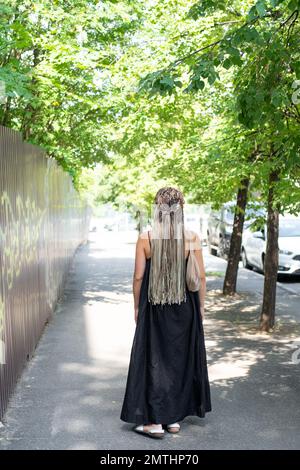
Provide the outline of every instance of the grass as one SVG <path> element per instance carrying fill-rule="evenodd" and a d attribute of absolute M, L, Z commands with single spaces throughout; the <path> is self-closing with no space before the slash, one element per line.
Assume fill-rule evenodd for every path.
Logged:
<path fill-rule="evenodd" d="M 218 271 L 207 271 L 206 274 L 206 276 L 214 277 L 218 277 L 220 278 L 224 277 L 224 272 Z"/>

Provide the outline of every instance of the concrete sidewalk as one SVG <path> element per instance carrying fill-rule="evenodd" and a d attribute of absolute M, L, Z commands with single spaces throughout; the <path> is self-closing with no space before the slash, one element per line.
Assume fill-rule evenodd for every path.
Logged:
<path fill-rule="evenodd" d="M 218 295 L 222 280 L 217 277 L 208 277 L 207 315 L 205 326 L 213 409 L 204 420 L 194 416 L 185 418 L 179 435 L 166 434 L 164 439 L 158 441 L 132 432 L 132 424 L 122 422 L 119 417 L 124 393 L 131 346 L 135 327 L 133 316 L 131 285 L 134 259 L 134 244 L 115 243 L 114 234 L 108 233 L 106 238 L 98 242 L 96 233 L 88 244 L 78 249 L 62 298 L 52 320 L 47 326 L 32 361 L 28 365 L 19 382 L 0 430 L 0 449 L 159 449 L 163 450 L 216 449 L 298 449 L 300 444 L 299 375 L 300 364 L 293 363 L 293 356 L 300 333 L 296 312 L 289 316 L 289 296 L 282 307 L 287 315 L 282 330 L 273 336 L 257 334 L 254 327 L 261 298 L 257 292 L 248 293 L 249 281 L 240 275 L 239 286 L 241 292 L 233 302 Z M 212 271 L 214 267 L 207 258 L 206 269 Z"/>

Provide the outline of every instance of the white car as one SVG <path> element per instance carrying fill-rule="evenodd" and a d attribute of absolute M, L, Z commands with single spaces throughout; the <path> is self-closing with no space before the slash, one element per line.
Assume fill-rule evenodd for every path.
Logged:
<path fill-rule="evenodd" d="M 279 219 L 279 237 L 278 241 L 279 249 L 279 259 L 278 274 L 296 275 L 300 275 L 300 218 L 296 218 L 291 216 L 281 216 Z M 266 250 L 266 241 L 267 227 L 265 226 L 262 231 L 253 232 L 249 229 L 245 230 L 243 236 L 241 257 L 242 259 L 243 267 L 252 269 L 254 267 L 264 272 L 264 262 Z"/>

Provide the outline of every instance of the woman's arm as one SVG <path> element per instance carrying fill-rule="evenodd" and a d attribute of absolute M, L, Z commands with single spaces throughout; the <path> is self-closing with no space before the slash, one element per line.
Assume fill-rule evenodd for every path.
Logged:
<path fill-rule="evenodd" d="M 136 246 L 135 263 L 135 267 L 133 277 L 133 285 L 134 307 L 134 316 L 135 322 L 137 322 L 140 294 L 141 286 L 145 270 L 146 262 L 146 255 L 145 255 L 143 239 L 140 235 L 137 241 Z"/>
<path fill-rule="evenodd" d="M 195 256 L 198 262 L 200 270 L 201 286 L 199 291 L 200 311 L 203 320 L 204 318 L 204 307 L 206 292 L 206 278 L 204 262 L 201 242 L 199 237 L 196 233 L 196 239 L 194 248 Z"/>

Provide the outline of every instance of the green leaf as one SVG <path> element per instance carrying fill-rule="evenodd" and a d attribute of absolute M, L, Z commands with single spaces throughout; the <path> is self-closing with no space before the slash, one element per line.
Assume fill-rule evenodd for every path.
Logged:
<path fill-rule="evenodd" d="M 255 7 L 257 12 L 260 17 L 264 17 L 266 13 L 266 5 L 264 1 L 263 0 L 259 0 L 256 4 Z"/>
<path fill-rule="evenodd" d="M 165 77 L 160 80 L 160 84 L 167 85 L 167 87 L 171 87 L 174 86 L 174 82 L 173 78 L 169 77 L 171 76 L 167 76 Z"/>
<path fill-rule="evenodd" d="M 282 97 L 280 91 L 276 90 L 273 90 L 271 94 L 271 102 L 275 107 L 279 107 L 282 103 Z"/>
<path fill-rule="evenodd" d="M 243 62 L 241 58 L 242 57 L 237 56 L 233 56 L 231 59 L 231 60 L 234 65 L 238 65 L 239 66 L 243 64 Z"/>
<path fill-rule="evenodd" d="M 251 7 L 247 15 L 247 21 L 251 22 L 252 21 L 256 18 L 257 14 L 256 6 L 255 5 Z"/>
<path fill-rule="evenodd" d="M 214 74 L 209 74 L 208 77 L 208 82 L 211 86 L 215 81 L 216 79 L 216 75 Z"/>
<path fill-rule="evenodd" d="M 288 9 L 292 11 L 294 11 L 298 9 L 299 7 L 299 1 L 297 0 L 291 0 L 288 4 Z"/>
<path fill-rule="evenodd" d="M 295 73 L 297 79 L 300 79 L 300 61 L 298 61 L 294 63 L 293 66 Z"/>
<path fill-rule="evenodd" d="M 226 58 L 224 62 L 223 63 L 223 67 L 228 70 L 232 65 L 232 62 L 230 58 Z"/>

